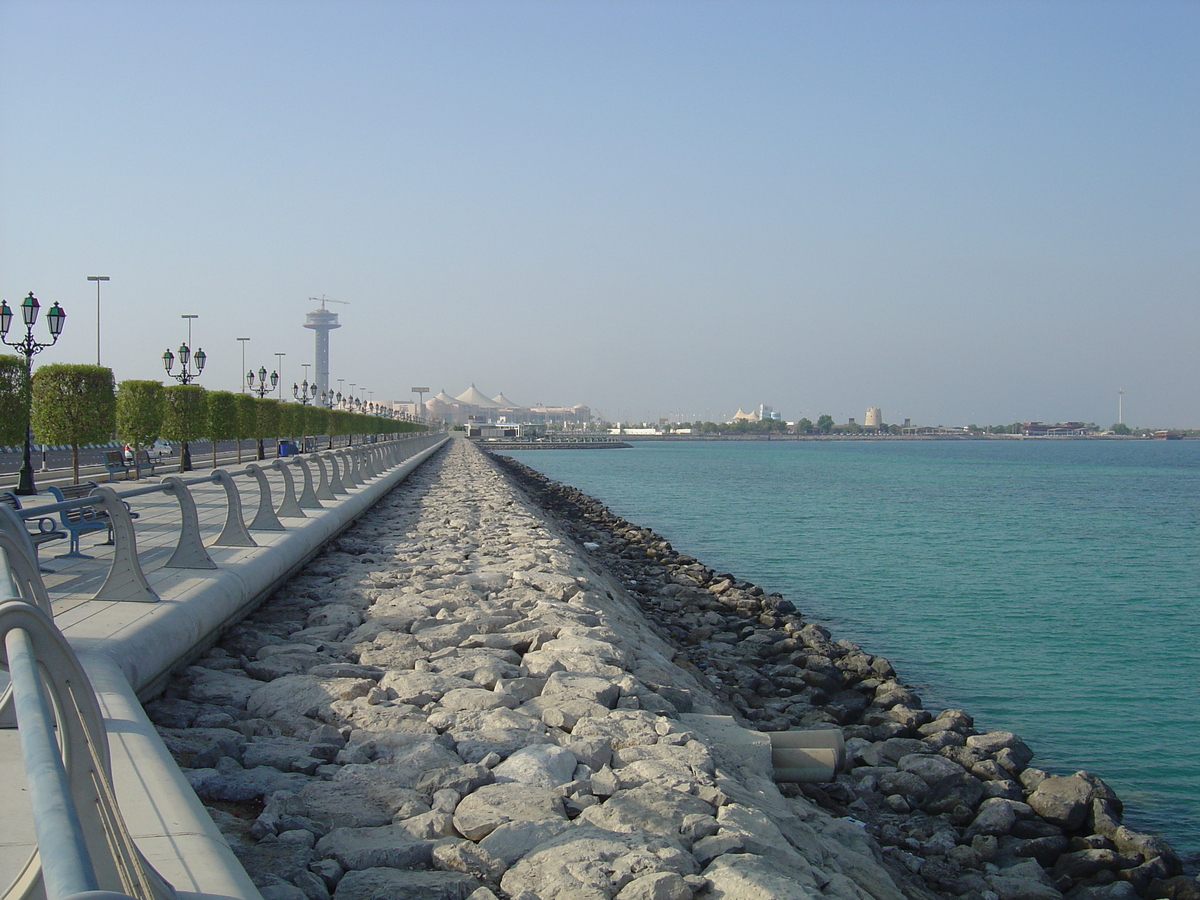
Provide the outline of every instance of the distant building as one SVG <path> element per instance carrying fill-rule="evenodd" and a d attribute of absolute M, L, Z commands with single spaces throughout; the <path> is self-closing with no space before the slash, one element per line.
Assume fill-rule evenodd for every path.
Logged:
<path fill-rule="evenodd" d="M 866 410 L 863 424 L 864 428 L 872 429 L 878 429 L 882 427 L 882 415 L 881 408 L 877 407 L 871 407 Z"/>
<path fill-rule="evenodd" d="M 1051 436 L 1092 434 L 1097 431 L 1096 426 L 1078 422 L 1072 422 L 1049 424 L 1037 422 L 1027 422 L 1021 424 L 1021 434 L 1028 436 Z"/>
<path fill-rule="evenodd" d="M 730 422 L 748 421 L 753 422 L 761 421 L 761 417 L 758 412 L 745 413 L 740 407 Z"/>
<path fill-rule="evenodd" d="M 510 400 L 502 393 L 490 399 L 473 385 L 457 397 L 451 397 L 443 390 L 426 402 L 425 407 L 428 416 L 456 424 L 536 424 L 557 427 L 568 427 L 574 425 L 586 425 L 592 421 L 591 409 L 582 403 L 571 407 L 521 406 Z"/>

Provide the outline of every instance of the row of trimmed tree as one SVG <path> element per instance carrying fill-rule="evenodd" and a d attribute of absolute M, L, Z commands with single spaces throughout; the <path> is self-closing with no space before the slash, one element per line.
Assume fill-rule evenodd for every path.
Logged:
<path fill-rule="evenodd" d="M 31 385 L 26 383 L 24 361 L 14 356 L 0 355 L 0 445 L 18 445 L 25 440 L 25 410 L 31 402 L 31 422 L 35 440 L 43 444 L 70 444 L 75 481 L 79 481 L 79 446 L 109 442 L 114 434 L 137 451 L 161 438 L 182 444 L 205 439 L 212 441 L 214 467 L 217 440 L 237 440 L 238 463 L 242 462 L 242 441 L 257 440 L 257 458 L 262 459 L 264 440 L 328 435 L 332 445 L 333 438 L 424 430 L 422 425 L 388 418 L 275 400 L 225 391 L 211 391 L 195 384 L 166 386 L 151 380 L 127 380 L 115 385 L 112 370 L 102 366 L 57 364 L 40 366 L 33 374 Z M 180 472 L 189 462 L 180 453 Z"/>

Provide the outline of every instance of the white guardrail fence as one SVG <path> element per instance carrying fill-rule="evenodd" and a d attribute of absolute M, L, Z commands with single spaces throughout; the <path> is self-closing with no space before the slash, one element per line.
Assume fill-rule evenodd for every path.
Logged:
<path fill-rule="evenodd" d="M 113 548 L 109 572 L 92 600 L 155 603 L 161 601 L 142 569 L 131 502 L 151 494 L 170 494 L 179 503 L 179 540 L 163 568 L 217 570 L 208 547 L 257 548 L 252 532 L 286 532 L 282 518 L 308 518 L 310 511 L 338 505 L 360 487 L 386 473 L 378 494 L 372 490 L 320 535 L 315 548 L 291 548 L 297 559 L 271 565 L 243 594 L 236 614 L 224 609 L 170 652 L 175 665 L 222 626 L 247 610 L 331 536 L 339 532 L 445 441 L 446 434 L 423 434 L 404 439 L 275 460 L 267 466 L 252 462 L 239 471 L 219 470 L 189 479 L 168 475 L 157 484 L 120 491 L 104 484 L 85 496 L 17 511 L 0 505 L 0 641 L 8 682 L 0 696 L 0 730 L 16 729 L 35 841 L 5 840 L 12 835 L 0 833 L 0 847 L 34 846 L 24 864 L 5 867 L 16 872 L 2 900 L 165 900 L 212 895 L 252 897 L 258 895 L 240 870 L 227 878 L 218 892 L 205 889 L 197 880 L 173 888 L 136 846 L 118 803 L 109 745 L 126 747 L 105 724 L 112 693 L 126 694 L 136 708 L 136 693 L 162 674 L 163 660 L 146 671 L 123 659 L 94 661 L 58 628 L 25 520 L 78 510 L 78 517 L 102 517 L 111 528 Z M 227 500 L 226 524 L 208 546 L 203 542 L 192 486 L 215 483 L 223 487 Z M 244 522 L 237 476 L 253 479 L 258 493 L 257 509 L 249 527 Z M 85 647 L 120 657 L 138 655 L 138 639 L 112 650 L 95 633 Z M 143 643 L 175 625 L 175 618 L 144 626 Z M 275 507 L 267 471 L 283 477 L 282 501 Z M 153 744 L 152 729 L 138 708 L 136 712 Z M 171 840 L 172 852 L 179 856 L 185 840 Z M 3 772 L 14 772 L 15 760 L 3 758 Z M 4 757 L 17 754 L 12 741 L 6 741 Z M 184 786 L 178 774 L 158 777 Z M 182 829 L 190 834 L 205 826 L 193 823 Z M 6 778 L 5 792 L 15 791 L 14 779 Z M 92 684 L 95 676 L 101 679 L 100 699 Z M 214 852 L 232 860 L 227 847 Z M 177 802 L 196 805 L 194 795 Z"/>

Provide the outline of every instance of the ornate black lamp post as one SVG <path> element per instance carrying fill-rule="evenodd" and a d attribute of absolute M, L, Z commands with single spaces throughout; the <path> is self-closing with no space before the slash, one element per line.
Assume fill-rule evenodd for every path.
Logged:
<path fill-rule="evenodd" d="M 31 462 L 31 405 L 32 401 L 31 388 L 32 358 L 43 349 L 56 343 L 62 330 L 66 314 L 56 301 L 47 315 L 46 319 L 52 340 L 48 343 L 39 343 L 33 339 L 33 327 L 37 320 L 40 304 L 31 291 L 21 305 L 22 318 L 27 330 L 25 338 L 16 342 L 8 342 L 7 336 L 14 315 L 6 302 L 0 299 L 0 341 L 15 349 L 26 358 L 26 377 L 25 382 L 26 400 L 25 407 L 26 423 L 23 462 L 19 472 L 18 486 L 15 494 L 29 496 L 37 493 Z"/>
<path fill-rule="evenodd" d="M 261 400 L 268 393 L 276 388 L 279 380 L 278 372 L 271 372 L 269 379 L 265 367 L 261 367 L 257 375 L 258 384 L 256 385 L 256 374 L 253 370 L 247 371 L 247 384 L 252 393 L 256 393 Z"/>
<path fill-rule="evenodd" d="M 193 356 L 189 346 L 191 339 L 191 322 L 199 316 L 195 314 L 185 314 L 180 317 L 188 320 L 188 342 L 181 344 L 178 353 L 182 371 L 178 374 L 171 373 L 175 358 L 170 349 L 165 350 L 162 358 L 167 374 L 182 384 L 190 384 L 202 372 L 207 358 L 202 349 L 198 349 Z M 195 363 L 195 372 L 191 372 L 190 363 Z"/>
<path fill-rule="evenodd" d="M 192 383 L 202 373 L 207 357 L 203 350 L 199 349 L 192 353 L 188 343 L 182 343 L 179 348 L 178 353 L 181 369 L 178 374 L 172 372 L 175 356 L 168 348 L 162 356 L 163 363 L 167 374 L 184 385 Z M 185 441 L 181 445 L 181 466 L 183 471 L 191 471 L 191 463 L 189 443 Z M 185 315 L 181 317 L 188 319 L 189 341 L 190 342 L 191 320 L 199 316 L 193 315 Z M 193 363 L 195 368 L 193 373 L 192 369 Z"/>
<path fill-rule="evenodd" d="M 311 385 L 305 380 L 301 385 L 293 384 L 293 397 L 302 404 L 306 405 L 317 399 L 318 392 L 318 388 L 316 384 Z"/>
<path fill-rule="evenodd" d="M 318 393 L 318 388 L 316 384 L 309 385 L 306 377 L 302 384 L 298 385 L 294 383 L 292 392 L 294 399 L 306 406 L 317 399 Z M 302 434 L 301 445 L 301 452 L 305 451 L 307 434 Z"/>
<path fill-rule="evenodd" d="M 266 367 L 260 367 L 257 374 L 257 385 L 256 381 L 256 373 L 252 370 L 248 371 L 246 377 L 247 385 L 252 393 L 256 394 L 261 400 L 266 394 L 275 389 L 279 381 L 278 373 L 273 371 L 268 378 Z M 265 450 L 261 436 L 256 439 L 257 459 L 261 460 L 265 459 Z"/>
<path fill-rule="evenodd" d="M 193 356 L 186 342 L 178 348 L 178 356 L 181 366 L 181 370 L 178 374 L 172 372 L 175 356 L 170 349 L 166 350 L 162 356 L 164 367 L 168 375 L 183 384 L 190 384 L 199 376 L 205 366 L 207 357 L 202 349 L 198 349 Z M 193 363 L 195 367 L 195 371 L 190 370 Z"/>

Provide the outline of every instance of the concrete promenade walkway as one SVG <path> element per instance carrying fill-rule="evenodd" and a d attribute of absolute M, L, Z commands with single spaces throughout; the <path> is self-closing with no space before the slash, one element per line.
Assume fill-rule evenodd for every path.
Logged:
<path fill-rule="evenodd" d="M 135 515 L 136 557 L 157 603 L 94 598 L 109 574 L 117 548 L 107 544 L 104 529 L 81 537 L 80 549 L 88 558 L 57 558 L 68 550 L 67 540 L 46 543 L 40 551 L 43 576 L 56 624 L 79 656 L 101 703 L 112 759 L 112 774 L 122 815 L 141 852 L 181 897 L 234 897 L 256 900 L 259 896 L 159 740 L 137 699 L 152 694 L 175 667 L 201 652 L 229 624 L 245 614 L 440 447 L 444 436 L 410 438 L 407 458 L 329 500 L 279 518 L 282 530 L 250 530 L 254 547 L 211 546 L 227 521 L 228 503 L 225 487 L 213 481 L 191 485 L 201 539 L 215 568 L 168 568 L 182 529 L 181 505 L 172 492 L 143 493 L 127 500 Z M 35 846 L 17 729 L 0 729 L 0 877 L 2 886 L 16 880 Z M 257 479 L 242 476 L 246 466 L 227 469 L 235 478 L 244 523 L 252 523 L 260 502 Z M 274 509 L 287 494 L 284 474 L 263 462 Z M 159 484 L 160 477 L 107 485 L 122 493 Z M 21 499 L 25 510 L 54 504 L 56 499 L 47 492 Z M 292 465 L 297 495 L 303 486 L 300 467 Z M 185 481 L 205 476 L 204 470 L 186 474 Z M 7 685 L 7 675 L 0 675 L 0 690 Z"/>

